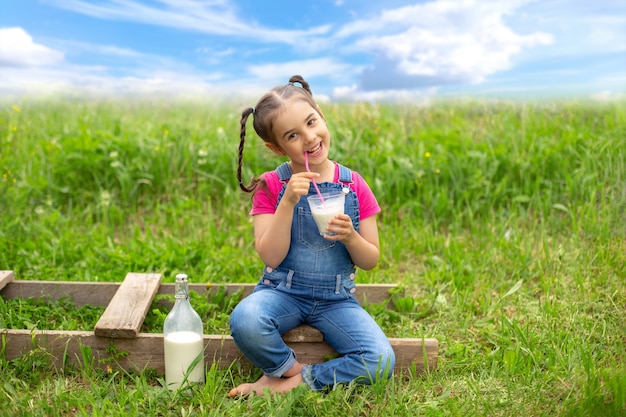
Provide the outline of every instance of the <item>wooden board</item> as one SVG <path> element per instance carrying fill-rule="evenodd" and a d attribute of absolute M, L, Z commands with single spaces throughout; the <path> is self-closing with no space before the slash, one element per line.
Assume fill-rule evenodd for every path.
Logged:
<path fill-rule="evenodd" d="M 72 300 L 77 306 L 89 305 L 96 306 L 107 306 L 120 286 L 120 282 L 83 282 L 14 280 L 4 288 L 0 288 L 0 296 L 6 299 L 25 298 L 41 298 L 53 301 L 65 298 Z M 397 287 L 393 284 L 359 284 L 355 296 L 358 301 L 377 304 L 389 300 L 389 291 Z M 243 296 L 249 295 L 257 284 L 247 283 L 210 283 L 208 284 L 189 284 L 189 289 L 200 294 L 217 292 L 220 288 L 224 288 L 228 296 L 239 291 L 243 291 Z M 157 294 L 173 294 L 175 290 L 175 283 L 161 283 Z"/>
<path fill-rule="evenodd" d="M 77 307 L 87 305 L 106 307 L 119 288 L 120 283 L 102 282 L 76 282 L 42 281 L 17 280 L 12 282 L 0 291 L 0 295 L 5 299 L 15 299 L 19 298 L 26 299 L 31 298 L 55 301 L 65 298 L 73 301 Z"/>
<path fill-rule="evenodd" d="M 322 342 L 324 339 L 322 333 L 318 330 L 311 326 L 306 324 L 303 324 L 287 332 L 282 335 L 283 339 L 286 343 L 293 342 L 302 342 L 306 341 L 313 342 Z"/>
<path fill-rule="evenodd" d="M 116 338 L 133 338 L 137 336 L 153 300 L 159 288 L 162 276 L 159 274 L 146 274 L 128 273 L 119 288 L 95 326 L 94 332 L 96 336 Z"/>
<path fill-rule="evenodd" d="M 2 290 L 6 285 L 14 280 L 14 271 L 0 270 L 0 290 Z"/>
<path fill-rule="evenodd" d="M 6 346 L 6 359 L 11 360 L 39 347 L 44 348 L 52 357 L 56 366 L 60 368 L 67 365 L 78 366 L 96 366 L 104 370 L 113 370 L 119 368 L 141 370 L 151 368 L 162 375 L 164 371 L 163 334 L 140 333 L 134 339 L 114 339 L 97 336 L 90 332 L 80 331 L 61 331 L 45 330 L 35 331 L 2 329 L 0 333 L 2 345 Z M 396 372 L 413 368 L 418 373 L 436 369 L 437 357 L 438 344 L 437 339 L 389 338 L 396 355 Z M 244 368 L 250 368 L 251 364 L 241 354 L 234 343 L 232 337 L 224 335 L 204 335 L 205 359 L 207 364 L 216 363 L 222 368 L 226 368 L 236 361 L 240 361 Z M 321 363 L 325 358 L 334 354 L 334 350 L 324 342 L 301 341 L 303 342 L 287 342 L 293 348 L 302 363 Z M 116 346 L 114 354 L 111 346 Z"/>
<path fill-rule="evenodd" d="M 60 367 L 70 364 L 84 366 L 86 360 L 106 370 L 121 367 L 125 369 L 139 369 L 152 368 L 162 374 L 164 370 L 163 357 L 163 334 L 137 333 L 155 294 L 173 294 L 176 284 L 160 284 L 160 274 L 128 274 L 124 283 L 57 282 L 53 281 L 13 281 L 13 271 L 0 271 L 0 296 L 7 299 L 16 298 L 43 298 L 53 301 L 68 297 L 77 305 L 109 306 L 102 317 L 98 332 L 41 330 L 18 330 L 0 329 L 6 359 L 10 360 L 39 347 L 43 348 L 55 358 L 55 364 Z M 389 338 L 396 354 L 396 370 L 414 369 L 418 372 L 432 370 L 437 366 L 438 343 L 436 339 L 402 338 Z M 324 342 L 322 334 L 311 326 L 302 325 L 283 335 L 285 342 L 294 349 L 300 361 L 307 363 L 318 363 L 335 354 L 334 350 Z M 230 336 L 224 335 L 204 335 L 206 363 L 216 362 L 222 367 L 229 367 L 235 360 L 249 367 L 249 362 L 241 355 Z M 361 303 L 368 302 L 373 303 L 390 302 L 390 291 L 397 286 L 390 284 L 363 284 L 358 286 L 356 297 Z M 229 296 L 240 290 L 245 297 L 252 292 L 255 284 L 189 284 L 190 290 L 202 293 L 214 293 L 223 287 Z M 112 312 L 107 320 L 108 310 Z"/>

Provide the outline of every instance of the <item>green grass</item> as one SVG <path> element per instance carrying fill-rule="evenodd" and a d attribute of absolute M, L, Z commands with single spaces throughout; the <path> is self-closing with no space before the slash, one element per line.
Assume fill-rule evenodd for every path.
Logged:
<path fill-rule="evenodd" d="M 77 307 L 71 300 L 64 298 L 56 302 L 51 302 L 41 299 L 0 299 L 0 328 L 13 329 L 44 329 L 67 330 L 84 330 L 93 331 L 97 321 L 104 311 L 104 307 L 89 306 L 89 305 Z"/>
<path fill-rule="evenodd" d="M 391 337 L 436 337 L 440 343 L 438 370 L 426 375 L 399 374 L 372 387 L 345 385 L 325 394 L 298 389 L 286 395 L 231 400 L 224 397 L 232 385 L 259 377 L 258 370 L 247 374 L 235 364 L 230 370 L 207 368 L 207 383 L 188 392 L 171 393 L 161 387 L 160 377 L 149 370 L 136 373 L 98 371 L 85 348 L 81 367 L 56 370 L 48 353 L 39 349 L 10 362 L 0 353 L 0 415 L 110 415 L 458 416 L 618 416 L 626 414 L 626 185 L 626 103 L 554 102 L 512 103 L 462 100 L 435 103 L 430 107 L 364 104 L 323 106 L 333 137 L 331 157 L 360 172 L 367 179 L 384 209 L 379 218 L 382 260 L 374 271 L 359 271 L 359 282 L 398 283 L 405 289 L 393 312 L 374 305 L 367 307 Z M 123 101 L 24 100 L 19 103 L 0 103 L 0 269 L 14 270 L 18 279 L 90 281 L 121 281 L 128 272 L 161 272 L 169 283 L 177 272 L 187 272 L 192 282 L 255 282 L 262 266 L 253 249 L 248 197 L 239 192 L 235 176 L 240 107 L 226 103 Z M 279 163 L 252 134 L 244 158 L 244 178 L 275 168 Z M 0 323 L 26 316 L 32 327 L 63 324 L 28 314 L 23 304 L 11 305 L 4 299 Z M 221 329 L 232 303 L 225 299 L 207 306 L 206 329 Z M 154 312 L 146 324 L 157 328 L 166 310 Z"/>

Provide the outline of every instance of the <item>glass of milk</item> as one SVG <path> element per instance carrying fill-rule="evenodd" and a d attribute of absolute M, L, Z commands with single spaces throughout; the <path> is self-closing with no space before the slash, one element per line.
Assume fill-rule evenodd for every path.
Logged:
<path fill-rule="evenodd" d="M 336 234 L 326 230 L 330 220 L 339 214 L 343 214 L 344 212 L 345 193 L 340 190 L 337 191 L 322 193 L 321 196 L 317 194 L 307 197 L 308 202 L 314 219 L 318 227 L 319 233 L 322 235 L 332 235 Z"/>

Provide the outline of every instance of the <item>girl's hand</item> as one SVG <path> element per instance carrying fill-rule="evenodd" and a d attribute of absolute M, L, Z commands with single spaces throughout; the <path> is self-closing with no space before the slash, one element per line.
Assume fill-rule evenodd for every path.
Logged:
<path fill-rule="evenodd" d="M 357 233 L 353 226 L 352 221 L 349 215 L 345 214 L 339 214 L 329 221 L 329 226 L 327 227 L 327 231 L 336 233 L 336 235 L 324 235 L 324 239 L 335 241 L 341 241 L 345 243 L 354 237 Z"/>
<path fill-rule="evenodd" d="M 283 198 L 281 200 L 281 204 L 284 200 L 288 202 L 294 207 L 300 200 L 300 198 L 308 193 L 311 181 L 320 176 L 320 174 L 315 172 L 300 172 L 292 175 L 287 185 Z"/>

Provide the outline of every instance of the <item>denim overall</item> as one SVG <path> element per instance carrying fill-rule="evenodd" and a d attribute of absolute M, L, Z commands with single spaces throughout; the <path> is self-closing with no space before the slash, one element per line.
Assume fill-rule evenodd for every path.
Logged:
<path fill-rule="evenodd" d="M 394 353 L 386 337 L 375 321 L 359 304 L 353 296 L 356 291 L 354 280 L 356 269 L 343 243 L 324 239 L 319 233 L 304 195 L 294 209 L 291 232 L 291 245 L 283 262 L 276 268 L 265 267 L 263 276 L 252 294 L 241 301 L 232 313 L 230 321 L 232 335 L 237 346 L 252 363 L 270 377 L 280 377 L 296 363 L 295 353 L 283 341 L 281 335 L 305 322 L 318 329 L 324 336 L 324 340 L 339 353 L 340 357 L 324 363 L 305 366 L 302 371 L 303 380 L 313 389 L 318 390 L 338 383 L 356 380 L 361 383 L 370 383 L 383 375 L 390 375 L 395 362 Z M 339 183 L 319 183 L 318 187 L 321 193 L 347 188 L 352 181 L 352 171 L 340 165 Z M 359 231 L 359 207 L 356 195 L 351 189 L 346 195 L 344 212 L 351 217 L 355 230 Z M 278 196 L 277 206 L 284 193 L 287 182 L 292 173 L 288 164 L 284 163 L 275 170 L 284 186 Z M 314 187 L 310 186 L 308 196 L 316 193 Z"/>

